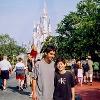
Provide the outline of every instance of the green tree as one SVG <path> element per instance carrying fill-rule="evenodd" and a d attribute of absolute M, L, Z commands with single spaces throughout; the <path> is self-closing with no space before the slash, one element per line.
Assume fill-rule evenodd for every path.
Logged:
<path fill-rule="evenodd" d="M 73 57 L 78 56 L 76 57 L 85 56 L 89 53 L 92 53 L 96 51 L 100 52 L 98 51 L 100 51 L 99 47 L 100 49 L 100 0 L 82 0 L 84 1 L 80 1 L 77 5 L 77 11 L 75 12 L 70 12 L 70 14 L 65 16 L 63 20 L 58 24 L 57 31 L 62 37 L 64 36 L 66 41 L 62 40 L 60 40 L 61 45 L 59 45 L 59 48 L 63 48 L 67 47 L 66 48 L 64 55 L 66 52 L 69 56 Z M 63 46 L 64 43 L 62 42 L 65 42 L 65 45 Z M 59 56 L 61 54 L 60 52 Z M 59 39 L 58 42 L 59 44 Z"/>
<path fill-rule="evenodd" d="M 15 39 L 11 38 L 8 34 L 3 34 L 1 35 L 0 36 L 0 54 L 5 55 L 14 56 L 12 55 L 17 55 L 23 52 L 23 53 L 27 50 L 25 48 L 18 45 L 17 46 L 17 42 L 13 40 Z"/>

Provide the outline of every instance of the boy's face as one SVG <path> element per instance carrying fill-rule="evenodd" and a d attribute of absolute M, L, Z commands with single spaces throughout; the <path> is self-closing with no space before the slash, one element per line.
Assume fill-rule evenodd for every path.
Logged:
<path fill-rule="evenodd" d="M 65 68 L 66 64 L 65 64 L 61 61 L 57 63 L 57 67 L 59 71 L 61 71 L 65 70 Z"/>
<path fill-rule="evenodd" d="M 54 59 L 55 55 L 55 51 L 51 51 L 48 53 L 46 53 L 46 58 L 50 61 L 52 61 Z"/>

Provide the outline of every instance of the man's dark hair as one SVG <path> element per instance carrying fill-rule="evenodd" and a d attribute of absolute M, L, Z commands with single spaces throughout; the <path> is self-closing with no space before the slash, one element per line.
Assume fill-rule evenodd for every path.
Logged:
<path fill-rule="evenodd" d="M 43 51 L 43 53 L 49 53 L 51 51 L 56 51 L 56 47 L 52 45 L 49 45 L 45 47 Z"/>

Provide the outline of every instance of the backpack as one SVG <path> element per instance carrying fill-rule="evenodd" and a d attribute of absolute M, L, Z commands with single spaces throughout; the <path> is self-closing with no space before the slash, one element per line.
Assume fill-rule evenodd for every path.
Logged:
<path fill-rule="evenodd" d="M 88 63 L 84 63 L 86 64 L 82 64 L 83 70 L 88 71 L 89 70 L 89 66 Z"/>

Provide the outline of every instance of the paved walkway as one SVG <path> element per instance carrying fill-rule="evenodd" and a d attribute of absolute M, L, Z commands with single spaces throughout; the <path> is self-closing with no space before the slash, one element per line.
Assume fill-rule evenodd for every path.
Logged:
<path fill-rule="evenodd" d="M 13 75 L 13 77 L 12 75 L 8 81 L 8 83 L 7 87 L 8 85 L 7 90 L 4 91 L 0 90 L 0 100 L 31 100 L 33 99 L 29 98 L 30 90 L 31 92 L 30 88 L 25 89 L 23 92 L 19 92 L 17 88 L 16 89 L 17 83 L 15 79 L 15 75 Z"/>
<path fill-rule="evenodd" d="M 76 88 L 76 92 L 80 95 L 82 96 L 82 100 L 100 100 L 100 82 L 93 82 L 93 85 L 92 86 L 88 85 L 84 85 L 82 86 L 83 87 L 79 86 L 74 87 Z"/>
<path fill-rule="evenodd" d="M 33 99 L 29 98 L 30 90 L 31 92 L 30 88 L 25 89 L 23 92 L 19 92 L 16 87 L 17 85 L 17 83 L 15 79 L 15 75 L 13 75 L 13 77 L 12 75 L 8 81 L 8 85 L 6 86 L 8 86 L 6 91 L 4 91 L 0 90 L 0 100 L 31 100 Z M 93 82 L 93 85 L 92 86 L 88 85 L 83 85 L 82 87 L 78 86 L 75 87 L 77 93 L 81 95 L 82 96 L 82 100 L 100 100 L 100 82 Z"/>

